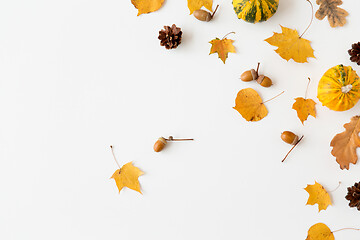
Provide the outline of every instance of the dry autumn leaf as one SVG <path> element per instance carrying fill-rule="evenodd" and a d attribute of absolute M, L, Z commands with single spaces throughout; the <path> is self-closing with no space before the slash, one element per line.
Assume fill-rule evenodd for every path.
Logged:
<path fill-rule="evenodd" d="M 159 10 L 163 4 L 165 0 L 131 0 L 131 2 L 134 6 L 134 7 L 138 9 L 138 14 L 137 16 L 141 15 L 141 14 L 153 12 Z"/>
<path fill-rule="evenodd" d="M 303 125 L 304 123 L 304 121 L 307 120 L 308 116 L 310 115 L 316 118 L 316 112 L 315 107 L 316 103 L 311 99 L 307 99 L 300 97 L 296 98 L 295 97 L 295 102 L 292 107 L 293 109 L 297 111 L 297 115 Z"/>
<path fill-rule="evenodd" d="M 283 59 L 288 61 L 292 58 L 295 62 L 302 63 L 308 62 L 306 58 L 315 58 L 314 51 L 311 46 L 310 41 L 299 36 L 297 30 L 295 30 L 281 26 L 282 30 L 282 33 L 276 33 L 271 37 L 265 40 L 270 44 L 279 48 L 275 50 Z"/>
<path fill-rule="evenodd" d="M 213 0 L 188 0 L 188 7 L 190 11 L 190 15 L 191 14 L 195 11 L 200 9 L 204 6 L 206 8 L 210 11 L 212 12 L 212 8 Z"/>
<path fill-rule="evenodd" d="M 322 20 L 327 16 L 331 27 L 340 27 L 345 25 L 346 21 L 346 16 L 348 16 L 348 12 L 344 9 L 337 7 L 343 3 L 342 0 L 316 0 L 316 3 L 320 6 L 318 10 L 315 15 L 317 19 Z"/>
<path fill-rule="evenodd" d="M 306 239 L 307 240 L 335 240 L 333 233 L 328 227 L 328 226 L 322 223 L 318 223 L 314 225 L 310 227 L 310 228 L 308 231 L 308 235 Z"/>
<path fill-rule="evenodd" d="M 315 182 L 315 184 L 311 185 L 307 185 L 306 189 L 305 187 L 304 189 L 309 193 L 309 197 L 307 202 L 306 205 L 313 205 L 318 204 L 319 213 L 322 210 L 326 210 L 329 205 L 331 205 L 331 201 L 330 196 L 328 193 L 320 183 Z"/>
<path fill-rule="evenodd" d="M 357 148 L 360 147 L 360 139 L 359 135 L 360 127 L 360 116 L 355 116 L 351 118 L 351 122 L 344 125 L 345 131 L 336 135 L 331 141 L 330 146 L 333 147 L 331 154 L 336 157 L 336 160 L 340 166 L 341 169 L 349 169 L 350 162 L 355 165 L 358 159 L 356 151 Z"/>
<path fill-rule="evenodd" d="M 112 145 L 110 146 L 114 159 L 119 168 L 114 173 L 114 174 L 110 177 L 114 179 L 119 190 L 119 192 L 125 187 L 127 187 L 138 192 L 141 193 L 140 184 L 137 178 L 144 174 L 141 170 L 134 166 L 133 166 L 132 162 L 127 163 L 121 167 L 120 166 L 115 156 Z"/>
<path fill-rule="evenodd" d="M 224 63 L 224 65 L 227 58 L 229 52 L 234 53 L 236 52 L 235 48 L 233 45 L 234 40 L 229 39 L 225 38 L 226 34 L 222 39 L 216 38 L 210 41 L 209 43 L 213 45 L 212 46 L 209 55 L 217 52 L 219 57 Z"/>
<path fill-rule="evenodd" d="M 132 162 L 129 162 L 121 167 L 120 169 L 117 169 L 114 173 L 111 178 L 113 178 L 114 179 L 119 190 L 119 192 L 125 187 L 127 187 L 140 193 L 141 193 L 140 186 L 140 184 L 138 180 L 138 177 L 144 174 L 141 170 L 136 167 L 132 165 Z"/>
<path fill-rule="evenodd" d="M 262 119 L 267 116 L 268 112 L 268 111 L 259 95 L 254 89 L 250 88 L 246 88 L 239 91 L 236 98 L 235 102 L 236 104 L 234 108 L 236 110 L 248 121 L 258 121 Z"/>

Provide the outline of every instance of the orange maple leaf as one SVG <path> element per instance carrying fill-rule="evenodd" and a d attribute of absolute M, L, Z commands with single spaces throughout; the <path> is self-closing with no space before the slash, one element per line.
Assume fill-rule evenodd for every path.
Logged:
<path fill-rule="evenodd" d="M 297 111 L 297 115 L 303 125 L 304 123 L 304 121 L 307 120 L 308 116 L 310 115 L 316 118 L 316 112 L 315 107 L 316 103 L 311 99 L 307 99 L 300 97 L 296 98 L 295 97 L 295 102 L 292 107 L 293 109 Z"/>
<path fill-rule="evenodd" d="M 235 53 L 236 52 L 235 48 L 232 43 L 235 41 L 224 37 L 223 39 L 216 38 L 210 41 L 209 43 L 212 44 L 211 51 L 210 49 L 210 54 L 216 53 L 217 51 L 219 58 L 223 61 L 224 65 L 227 58 L 229 52 Z"/>

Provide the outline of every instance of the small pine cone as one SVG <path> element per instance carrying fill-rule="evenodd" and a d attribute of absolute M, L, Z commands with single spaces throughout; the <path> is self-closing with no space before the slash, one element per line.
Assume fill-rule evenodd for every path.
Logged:
<path fill-rule="evenodd" d="M 165 46 L 166 49 L 172 49 L 177 48 L 177 47 L 181 42 L 182 33 L 181 28 L 176 27 L 176 26 L 174 23 L 171 27 L 169 26 L 164 26 L 164 30 L 160 30 L 159 33 L 158 39 L 160 40 L 160 44 L 161 46 Z"/>
<path fill-rule="evenodd" d="M 349 206 L 352 207 L 356 207 L 360 212 L 360 181 L 359 183 L 355 183 L 354 186 L 350 187 L 347 188 L 348 192 L 345 198 L 350 201 Z"/>
<path fill-rule="evenodd" d="M 350 56 L 350 60 L 353 62 L 356 62 L 359 66 L 360 64 L 360 42 L 352 44 L 352 48 L 349 50 L 348 51 L 348 52 Z"/>

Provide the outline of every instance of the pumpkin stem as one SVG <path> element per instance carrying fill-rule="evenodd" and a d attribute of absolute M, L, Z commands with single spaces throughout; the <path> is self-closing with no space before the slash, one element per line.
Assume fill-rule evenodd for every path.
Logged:
<path fill-rule="evenodd" d="M 112 145 L 110 146 L 112 153 L 112 154 L 117 165 L 118 165 L 119 169 L 121 169 L 121 167 L 116 158 L 113 150 L 113 146 Z"/>
<path fill-rule="evenodd" d="M 222 40 L 227 36 L 230 34 L 235 34 L 235 32 L 230 32 L 226 34 L 222 39 Z"/>
<path fill-rule="evenodd" d="M 351 84 L 341 87 L 341 89 L 342 93 L 346 94 L 351 91 L 351 90 L 353 86 Z"/>
<path fill-rule="evenodd" d="M 312 2 L 309 0 L 305 0 L 308 1 L 310 3 L 312 11 L 311 20 L 308 26 L 302 34 L 301 34 L 299 38 L 303 38 L 302 37 L 307 31 L 310 27 L 313 21 L 314 14 L 314 10 Z"/>

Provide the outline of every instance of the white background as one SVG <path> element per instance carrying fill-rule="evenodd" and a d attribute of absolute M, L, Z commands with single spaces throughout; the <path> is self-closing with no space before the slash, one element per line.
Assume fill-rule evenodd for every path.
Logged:
<path fill-rule="evenodd" d="M 344 27 L 332 29 L 327 20 L 320 21 L 316 19 L 304 38 L 311 40 L 317 58 L 303 64 L 284 60 L 274 52 L 275 48 L 263 40 L 282 30 L 278 24 L 303 32 L 311 17 L 310 5 L 304 0 L 281 0 L 277 13 L 267 22 L 253 25 L 237 19 L 230 0 L 213 2 L 221 5 L 213 21 L 207 23 L 198 21 L 190 15 L 185 0 L 167 0 L 159 11 L 137 17 L 137 11 L 129 0 L 31 0 L 3 0 L 0 5 L 0 191 L 0 238 L 5 240 L 122 239 L 130 240 L 151 239 L 161 240 L 212 239 L 306 239 L 308 227 L 318 222 L 324 222 L 333 230 L 345 227 L 360 227 L 360 212 L 347 206 L 346 189 L 360 179 L 360 165 L 351 165 L 350 171 L 341 170 L 331 154 L 330 142 L 334 135 L 343 131 L 343 125 L 354 115 L 359 114 L 359 104 L 347 112 L 335 112 L 321 106 L 316 97 L 317 84 L 321 76 L 328 68 L 342 63 L 360 71 L 360 67 L 350 61 L 347 51 L 354 42 L 360 41 L 359 22 L 360 1 L 345 0 L 343 6 L 350 14 Z M 265 101 L 284 90 L 283 96 L 266 104 L 270 114 L 257 123 L 248 123 L 232 108 L 238 91 L 247 87 L 255 88 Z M 140 179 L 143 195 L 125 188 L 119 195 L 114 181 L 109 178 L 117 168 L 109 147 L 111 143 L 121 164 L 131 161 L 145 173 Z M 341 187 L 332 194 L 333 205 L 318 214 L 317 206 L 305 206 L 309 194 L 302 189 L 316 180 L 329 190 L 333 189 L 342 181 Z M 317 118 L 310 117 L 303 126 L 291 108 L 295 97 L 304 97 L 308 77 L 312 78 L 308 96 L 317 102 Z M 237 33 L 228 37 L 235 40 L 236 54 L 230 53 L 225 66 L 215 53 L 209 56 L 211 39 L 222 36 L 233 30 Z M 177 49 L 169 51 L 159 45 L 158 32 L 164 25 L 176 24 L 183 29 L 183 42 Z M 255 83 L 242 83 L 238 78 L 243 71 L 256 67 L 258 60 L 261 64 L 260 72 L 272 78 L 275 84 L 267 90 Z M 280 162 L 291 146 L 281 141 L 280 135 L 286 129 L 305 135 L 303 142 L 293 151 L 285 163 Z M 169 144 L 162 153 L 153 153 L 152 146 L 159 136 L 192 137 L 197 141 Z M 357 231 L 336 232 L 336 240 L 358 239 L 360 235 Z"/>

